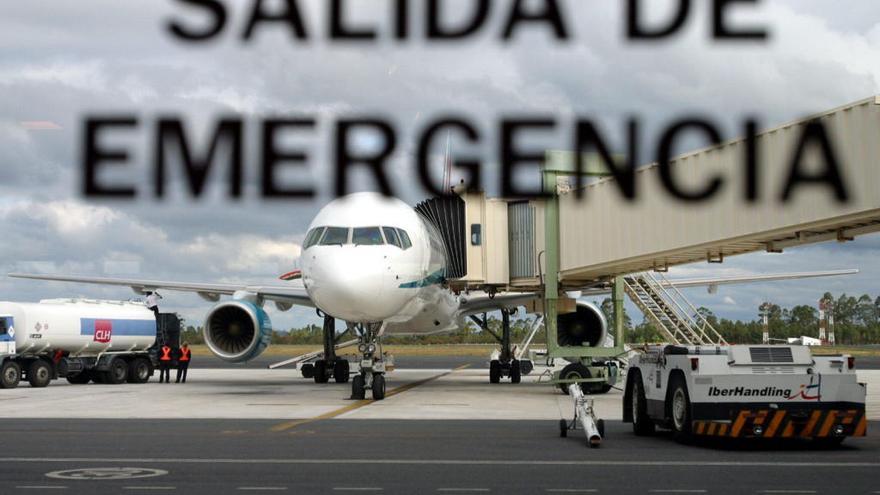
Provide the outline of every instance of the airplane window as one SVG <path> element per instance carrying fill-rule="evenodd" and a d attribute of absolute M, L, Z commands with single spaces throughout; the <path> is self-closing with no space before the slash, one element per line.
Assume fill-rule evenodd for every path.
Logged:
<path fill-rule="evenodd" d="M 352 242 L 356 245 L 382 245 L 385 243 L 380 230 L 379 227 L 364 227 L 362 228 L 354 228 L 353 233 Z"/>
<path fill-rule="evenodd" d="M 348 243 L 349 229 L 340 227 L 327 227 L 322 239 L 321 237 L 320 245 L 343 245 Z"/>
<path fill-rule="evenodd" d="M 399 235 L 402 249 L 406 250 L 412 247 L 412 243 L 406 231 L 402 229 L 396 229 Z"/>
<path fill-rule="evenodd" d="M 402 248 L 402 244 L 399 237 L 397 232 L 394 228 L 388 227 L 382 227 L 382 229 L 388 244 L 390 244 Z"/>
<path fill-rule="evenodd" d="M 324 227 L 317 227 L 319 228 L 312 229 L 307 235 L 303 245 L 304 250 L 309 248 L 315 245 L 318 241 L 323 233 L 325 229 Z"/>

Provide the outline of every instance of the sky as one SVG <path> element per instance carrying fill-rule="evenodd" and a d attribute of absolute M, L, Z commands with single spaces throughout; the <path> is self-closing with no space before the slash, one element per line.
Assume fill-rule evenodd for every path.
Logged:
<path fill-rule="evenodd" d="M 322 1 L 302 1 L 312 39 L 304 43 L 293 40 L 283 28 L 266 27 L 248 44 L 240 41 L 251 1 L 231 2 L 227 28 L 208 44 L 184 44 L 169 36 L 165 26 L 174 17 L 196 26 L 202 17 L 176 0 L 34 0 L 0 5 L 0 220 L 5 240 L 0 246 L 0 273 L 15 271 L 134 277 L 183 281 L 277 283 L 276 276 L 295 267 L 309 220 L 332 195 L 330 156 L 333 122 L 339 118 L 376 114 L 393 119 L 400 131 L 400 146 L 390 163 L 395 190 L 410 204 L 422 198 L 411 164 L 415 149 L 414 130 L 437 115 L 461 111 L 478 123 L 485 139 L 479 144 L 456 143 L 455 153 L 485 156 L 487 192 L 498 194 L 494 169 L 495 121 L 503 115 L 551 113 L 563 119 L 586 114 L 613 132 L 632 114 L 642 118 L 648 135 L 677 117 L 695 112 L 712 116 L 732 138 L 745 116 L 758 116 L 767 127 L 880 93 L 880 5 L 874 0 L 848 0 L 844 3 L 815 0 L 763 0 L 736 13 L 736 23 L 766 25 L 772 36 L 767 43 L 721 43 L 709 41 L 708 2 L 699 2 L 685 31 L 674 39 L 649 45 L 625 41 L 622 1 L 561 0 L 574 40 L 561 45 L 540 28 L 522 30 L 511 44 L 497 42 L 505 1 L 496 2 L 487 27 L 469 41 L 440 46 L 415 39 L 396 44 L 389 33 L 390 1 L 354 0 L 350 18 L 380 26 L 380 41 L 368 46 L 328 42 L 324 34 Z M 789 250 L 784 255 L 756 254 L 727 259 L 723 265 L 696 264 L 671 270 L 673 276 L 714 276 L 846 268 L 860 268 L 861 274 L 841 279 L 723 287 L 714 296 L 700 290 L 687 291 L 694 301 L 727 318 L 754 319 L 757 306 L 766 299 L 784 306 L 813 303 L 825 292 L 880 295 L 879 237 L 866 236 L 846 245 L 826 244 Z M 151 147 L 157 117 L 172 114 L 186 119 L 199 144 L 216 116 L 234 114 L 244 118 L 247 191 L 243 200 L 229 201 L 220 174 L 210 179 L 206 196 L 193 201 L 180 183 L 180 172 L 172 173 L 167 196 L 161 201 L 150 196 Z M 81 196 L 83 122 L 86 116 L 119 113 L 138 114 L 140 127 L 116 140 L 132 149 L 132 164 L 109 178 L 135 181 L 143 194 L 135 201 L 93 200 Z M 290 184 L 314 183 L 319 195 L 313 200 L 267 201 L 257 195 L 259 122 L 268 117 L 306 115 L 318 119 L 316 132 L 286 142 L 307 149 L 313 166 L 282 176 Z M 128 298 L 136 295 L 124 289 L 1 279 L 0 299 L 25 301 L 54 297 Z M 167 293 L 165 305 L 197 325 L 210 306 L 195 296 Z M 296 309 L 283 313 L 269 309 L 278 329 L 316 321 L 312 310 Z M 359 173 L 351 180 L 354 190 L 375 190 L 376 183 Z M 660 19 L 672 0 L 651 2 L 652 16 Z M 539 144 L 560 148 L 565 144 L 551 138 Z M 431 155 L 440 170 L 442 148 Z"/>

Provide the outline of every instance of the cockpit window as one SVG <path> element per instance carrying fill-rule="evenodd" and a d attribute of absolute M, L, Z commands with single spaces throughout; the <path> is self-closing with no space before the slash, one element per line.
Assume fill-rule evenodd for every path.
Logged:
<path fill-rule="evenodd" d="M 402 249 L 402 244 L 398 235 L 397 230 L 391 227 L 382 227 L 383 232 L 385 236 L 387 243 L 398 247 Z"/>
<path fill-rule="evenodd" d="M 307 235 L 303 245 L 303 249 L 307 249 L 317 244 L 323 233 L 325 229 L 324 227 L 317 227 L 319 228 L 312 229 Z"/>
<path fill-rule="evenodd" d="M 382 245 L 385 243 L 380 230 L 379 227 L 364 227 L 360 228 L 354 228 L 353 231 L 352 241 L 356 246 L 361 245 Z"/>
<path fill-rule="evenodd" d="M 327 227 L 325 232 L 320 241 L 320 245 L 343 245 L 348 243 L 349 229 L 341 227 Z"/>
<path fill-rule="evenodd" d="M 402 249 L 406 250 L 412 247 L 412 243 L 406 231 L 402 229 L 396 229 L 399 235 Z"/>

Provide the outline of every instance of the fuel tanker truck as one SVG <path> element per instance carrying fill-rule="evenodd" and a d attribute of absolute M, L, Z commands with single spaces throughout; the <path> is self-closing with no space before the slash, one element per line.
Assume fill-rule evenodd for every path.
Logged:
<path fill-rule="evenodd" d="M 34 387 L 45 387 L 55 378 L 65 378 L 72 384 L 84 384 L 91 382 L 112 384 L 148 382 L 157 364 L 157 350 L 162 345 L 168 344 L 176 349 L 179 339 L 179 319 L 173 314 L 161 314 L 158 318 L 140 302 L 101 301 L 77 299 L 58 299 L 29 303 L 0 302 L 0 388 L 15 388 L 21 380 L 26 380 Z"/>

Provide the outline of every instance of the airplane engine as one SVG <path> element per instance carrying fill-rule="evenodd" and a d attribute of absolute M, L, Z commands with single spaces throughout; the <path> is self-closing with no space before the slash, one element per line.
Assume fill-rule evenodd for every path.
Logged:
<path fill-rule="evenodd" d="M 263 309 L 249 301 L 242 300 L 224 301 L 213 307 L 206 317 L 204 335 L 206 344 L 213 353 L 223 360 L 230 362 L 242 362 L 250 360 L 260 355 L 269 345 L 272 333 L 271 323 L 269 317 Z"/>
<path fill-rule="evenodd" d="M 579 301 L 577 305 L 577 312 L 560 315 L 557 321 L 557 341 L 560 346 L 575 347 L 585 346 L 594 347 L 603 345 L 606 339 L 608 326 L 605 316 L 599 308 L 593 304 Z"/>

